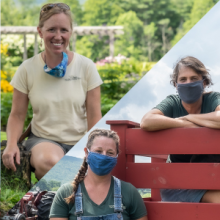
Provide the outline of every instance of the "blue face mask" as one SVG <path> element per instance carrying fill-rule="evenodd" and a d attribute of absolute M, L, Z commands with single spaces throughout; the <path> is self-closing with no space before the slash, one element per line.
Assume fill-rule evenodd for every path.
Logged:
<path fill-rule="evenodd" d="M 204 89 L 203 84 L 203 80 L 201 80 L 191 83 L 181 84 L 177 84 L 177 89 L 181 100 L 189 104 L 194 103 L 200 98 L 202 94 Z"/>
<path fill-rule="evenodd" d="M 117 155 L 116 157 L 112 157 L 97 153 L 93 152 L 89 152 L 87 159 L 87 163 L 88 163 L 91 169 L 95 174 L 99 176 L 103 176 L 109 174 L 116 165 L 117 163 Z"/>
<path fill-rule="evenodd" d="M 63 59 L 59 65 L 52 69 L 51 69 L 46 65 L 48 64 L 45 64 L 44 69 L 44 70 L 46 73 L 55 77 L 62 78 L 65 74 L 68 62 L 68 56 L 65 52 L 61 52 L 63 53 Z"/>

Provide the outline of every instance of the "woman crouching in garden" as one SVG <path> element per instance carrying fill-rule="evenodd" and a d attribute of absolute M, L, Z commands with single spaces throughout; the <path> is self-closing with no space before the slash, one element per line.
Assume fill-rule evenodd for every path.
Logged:
<path fill-rule="evenodd" d="M 205 87 L 212 85 L 212 81 L 209 73 L 203 63 L 194 57 L 189 56 L 184 58 L 183 58 L 177 63 L 171 76 L 171 83 L 177 88 L 178 95 L 170 95 L 142 118 L 141 124 L 141 128 L 148 131 L 154 131 L 172 128 L 178 128 L 183 127 L 187 128 L 206 127 L 216 129 L 220 129 L 220 92 L 204 92 Z M 207 190 L 163 189 L 161 192 L 162 201 L 201 202 L 220 203 L 220 190 Z M 212 155 L 211 157 L 208 155 L 170 155 L 168 162 L 176 163 L 177 162 L 183 163 L 196 162 L 220 162 L 220 155 Z"/>
<path fill-rule="evenodd" d="M 70 51 L 68 48 L 71 36 L 73 32 L 73 25 L 72 14 L 69 6 L 63 3 L 50 3 L 43 6 L 40 11 L 39 22 L 37 30 L 44 43 L 45 50 L 41 53 L 23 62 L 16 72 L 11 82 L 14 89 L 12 107 L 7 126 L 7 146 L 3 154 L 2 159 L 6 168 L 16 170 L 15 162 L 20 165 L 20 151 L 17 144 L 22 132 L 29 101 L 30 101 L 33 111 L 33 118 L 31 124 L 31 132 L 28 139 L 24 144 L 27 151 L 31 151 L 30 165 L 34 168 L 37 179 L 41 179 L 85 134 L 89 130 L 101 119 L 100 92 L 101 79 L 93 61 L 75 52 Z"/>
<path fill-rule="evenodd" d="M 134 186 L 129 183 L 122 181 L 111 175 L 112 169 L 116 166 L 119 149 L 119 136 L 113 131 L 100 129 L 96 129 L 90 133 L 85 151 L 85 157 L 82 165 L 72 184 L 65 184 L 58 190 L 52 205 L 50 213 L 50 219 L 54 220 L 58 218 L 64 220 L 71 219 L 71 220 L 79 218 L 83 220 L 94 219 L 101 216 L 103 220 L 112 219 L 110 220 L 134 219 L 147 220 L 147 212 L 142 198 Z"/>

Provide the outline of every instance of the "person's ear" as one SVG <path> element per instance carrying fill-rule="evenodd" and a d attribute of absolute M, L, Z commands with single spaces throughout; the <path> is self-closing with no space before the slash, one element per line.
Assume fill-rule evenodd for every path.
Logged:
<path fill-rule="evenodd" d="M 42 31 L 40 27 L 37 27 L 37 31 L 38 31 L 40 37 L 43 38 L 43 36 Z"/>
<path fill-rule="evenodd" d="M 86 147 L 84 149 L 85 155 L 87 158 L 88 154 L 88 151 Z"/>
<path fill-rule="evenodd" d="M 203 81 L 203 85 L 204 89 L 205 89 L 207 85 L 206 80 L 205 78 Z"/>

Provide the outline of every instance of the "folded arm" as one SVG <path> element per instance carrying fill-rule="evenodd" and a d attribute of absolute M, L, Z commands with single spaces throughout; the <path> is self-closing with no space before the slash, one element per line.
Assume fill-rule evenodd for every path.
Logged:
<path fill-rule="evenodd" d="M 150 131 L 154 131 L 168 129 L 172 128 L 191 127 L 200 127 L 199 125 L 195 123 L 190 121 L 183 118 L 172 118 L 164 116 L 164 114 L 158 109 L 154 109 L 145 114 L 141 121 L 140 127 L 144 130 Z"/>
<path fill-rule="evenodd" d="M 190 114 L 181 118 L 181 119 L 185 120 L 184 119 L 188 121 L 199 125 L 199 126 L 211 128 L 216 129 L 220 129 L 220 104 L 215 110 L 215 112 L 213 112 L 205 114 Z"/>

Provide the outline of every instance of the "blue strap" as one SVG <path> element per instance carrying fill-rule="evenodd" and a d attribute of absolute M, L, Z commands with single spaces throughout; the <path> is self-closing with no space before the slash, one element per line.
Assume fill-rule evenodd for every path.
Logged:
<path fill-rule="evenodd" d="M 121 182 L 118 178 L 114 177 L 114 212 L 123 212 L 122 198 L 121 191 Z"/>
<path fill-rule="evenodd" d="M 82 199 L 81 186 L 79 183 L 77 191 L 75 195 L 75 207 L 76 211 L 75 214 L 78 215 L 82 215 L 83 213 Z"/>

